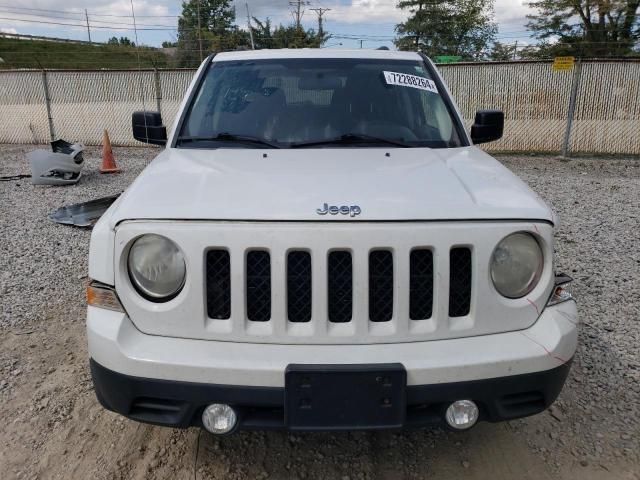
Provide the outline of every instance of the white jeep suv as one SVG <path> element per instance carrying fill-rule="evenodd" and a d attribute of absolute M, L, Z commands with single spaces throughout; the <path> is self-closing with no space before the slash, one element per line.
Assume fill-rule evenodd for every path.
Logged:
<path fill-rule="evenodd" d="M 90 247 L 87 328 L 92 373 L 97 397 L 104 407 L 138 421 L 177 427 L 201 426 L 218 435 L 244 429 L 330 430 L 400 428 L 438 423 L 466 430 L 480 420 L 506 420 L 542 412 L 555 400 L 564 383 L 577 345 L 577 311 L 566 285 L 571 278 L 555 274 L 553 264 L 554 215 L 548 206 L 511 172 L 474 145 L 501 138 L 504 120 L 502 111 L 479 111 L 469 135 L 442 79 L 431 60 L 415 52 L 302 50 L 224 52 L 206 59 L 195 74 L 169 135 L 156 112 L 134 112 L 133 135 L 140 141 L 167 146 L 102 217 L 94 229 Z"/>

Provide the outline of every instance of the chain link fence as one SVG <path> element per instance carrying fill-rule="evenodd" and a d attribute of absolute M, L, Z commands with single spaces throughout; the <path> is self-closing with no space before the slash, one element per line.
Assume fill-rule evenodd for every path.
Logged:
<path fill-rule="evenodd" d="M 506 118 L 504 138 L 484 147 L 493 152 L 522 152 L 623 154 L 640 155 L 640 61 L 590 61 L 579 63 L 570 71 L 553 71 L 551 62 L 526 62 L 441 65 L 440 69 L 469 127 L 477 110 L 489 108 L 503 109 Z M 195 70 L 14 71 L 0 71 L 0 143 L 45 143 L 56 137 L 91 144 L 101 144 L 103 130 L 108 129 L 113 145 L 141 145 L 131 137 L 131 112 L 138 110 L 160 110 L 167 127 L 172 124 Z"/>
<path fill-rule="evenodd" d="M 443 65 L 440 69 L 455 98 L 468 126 L 472 123 L 475 111 L 485 108 L 497 108 L 505 111 L 505 133 L 501 140 L 485 145 L 487 150 L 495 152 L 526 152 L 616 154 L 640 155 L 640 61 L 579 61 L 571 71 L 553 71 L 551 62 L 525 62 Z"/>
<path fill-rule="evenodd" d="M 471 126 L 477 110 L 492 108 L 503 110 L 505 114 L 505 131 L 502 139 L 487 145 L 492 151 L 512 151 L 561 152 L 567 120 L 573 75 L 562 72 L 553 72 L 550 63 L 512 63 L 510 64 L 477 64 L 441 66 L 440 70 L 453 95 L 458 104 L 467 126 Z"/>

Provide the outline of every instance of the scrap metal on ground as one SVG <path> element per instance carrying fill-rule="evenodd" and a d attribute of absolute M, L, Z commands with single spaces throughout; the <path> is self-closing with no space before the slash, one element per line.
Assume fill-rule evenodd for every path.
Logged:
<path fill-rule="evenodd" d="M 84 161 L 82 153 L 85 148 L 83 144 L 77 143 L 72 144 L 64 140 L 51 141 L 52 152 L 40 149 L 27 153 L 27 157 L 30 162 L 32 174 L 32 183 L 35 185 L 68 185 L 77 183 L 81 176 L 81 171 L 84 165 Z"/>
<path fill-rule="evenodd" d="M 119 194 L 111 196 L 95 199 L 90 201 L 61 207 L 49 215 L 49 219 L 55 222 L 63 224 L 86 228 L 92 228 L 99 219 L 104 213 L 119 196 Z"/>

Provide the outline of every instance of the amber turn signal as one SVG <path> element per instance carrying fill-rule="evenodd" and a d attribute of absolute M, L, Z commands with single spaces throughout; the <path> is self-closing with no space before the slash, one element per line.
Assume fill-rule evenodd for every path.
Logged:
<path fill-rule="evenodd" d="M 88 305 L 96 307 L 124 313 L 124 310 L 113 287 L 97 282 L 92 282 L 87 287 L 86 296 Z"/>

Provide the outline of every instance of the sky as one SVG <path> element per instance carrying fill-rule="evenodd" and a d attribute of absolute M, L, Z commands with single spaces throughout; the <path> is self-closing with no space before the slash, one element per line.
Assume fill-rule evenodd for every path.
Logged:
<path fill-rule="evenodd" d="M 102 42 L 113 36 L 126 36 L 135 41 L 131 15 L 131 0 L 23 0 L 12 4 L 7 0 L 0 0 L 0 32 L 25 34 L 87 40 L 85 8 L 88 14 L 92 40 Z M 317 28 L 317 15 L 311 8 L 330 8 L 324 16 L 325 30 L 335 36 L 326 43 L 327 48 L 361 48 L 376 48 L 382 46 L 393 48 L 394 26 L 406 18 L 407 12 L 396 8 L 397 0 L 308 0 L 302 20 L 305 26 Z M 175 41 L 177 33 L 177 18 L 181 11 L 181 2 L 174 0 L 132 0 L 138 27 L 138 43 L 159 47 L 163 41 Z M 528 10 L 524 0 L 495 0 L 495 15 L 499 28 L 497 39 L 504 43 L 532 43 L 525 27 Z M 261 19 L 269 17 L 273 24 L 293 22 L 288 0 L 235 0 L 236 20 L 239 25 L 246 26 L 246 3 L 252 16 Z M 49 22 L 68 25 L 61 25 L 35 22 Z"/>

